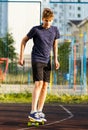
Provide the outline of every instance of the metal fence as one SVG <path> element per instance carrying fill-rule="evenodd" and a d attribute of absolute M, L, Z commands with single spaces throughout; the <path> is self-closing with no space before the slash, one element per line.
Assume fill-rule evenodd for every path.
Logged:
<path fill-rule="evenodd" d="M 70 21 L 67 18 L 65 14 L 68 14 L 68 10 L 69 10 L 71 6 L 60 3 L 57 4 L 60 5 L 60 6 L 63 13 L 63 20 L 62 17 L 58 17 L 59 19 L 61 18 L 61 20 L 56 20 L 56 23 L 54 23 L 59 29 L 60 27 L 60 32 L 62 29 L 60 43 L 58 47 L 59 52 L 58 55 L 59 56 L 58 59 L 60 63 L 60 69 L 56 71 L 54 68 L 54 63 L 53 56 L 51 57 L 52 61 L 52 69 L 50 77 L 50 81 L 49 88 L 53 90 L 53 87 L 58 93 L 60 89 L 62 91 L 60 91 L 61 93 L 64 89 L 64 92 L 72 90 L 79 90 L 80 88 L 80 92 L 84 91 L 87 89 L 87 85 L 88 79 L 87 80 L 88 75 L 87 68 L 88 68 L 87 55 L 88 42 L 88 38 L 86 38 L 88 34 L 88 25 L 86 19 L 78 26 L 74 25 L 74 22 Z M 25 62 L 24 66 L 20 66 L 18 63 L 19 56 L 14 54 L 14 39 L 11 35 L 7 34 L 9 35 L 3 37 L 3 40 L 2 38 L 2 34 L 0 37 L 0 55 L 1 59 L 3 57 L 10 59 L 9 60 L 8 70 L 4 80 L 2 81 L 0 81 L 1 83 L 1 85 L 9 85 L 7 84 L 16 85 L 29 85 L 33 84 L 32 74 L 31 61 L 30 56 L 25 56 Z M 41 2 L 37 3 L 35 2 L 33 3 L 32 1 L 32 5 L 35 6 L 38 11 L 38 16 L 36 16 L 36 9 L 34 18 L 35 20 L 35 15 L 38 21 L 33 20 L 33 21 L 30 22 L 33 23 L 34 21 L 38 23 L 36 24 L 40 24 L 41 20 Z M 5 63 L 3 64 L 0 63 L 0 67 L 3 72 L 4 72 L 6 64 Z M 25 31 L 28 31 L 30 19 L 29 17 L 29 21 L 27 26 L 26 23 L 23 23 L 23 25 L 26 25 L 27 30 L 25 30 L 24 33 L 25 35 Z M 68 45 L 69 44 L 69 45 L 70 50 L 68 54 L 66 46 L 64 48 L 64 45 Z M 12 15 L 12 18 L 13 22 L 11 23 L 14 23 L 14 15 L 16 18 L 18 13 L 17 11 L 17 14 Z M 15 31 L 19 34 L 17 36 L 22 33 L 21 29 Z M 14 27 L 13 25 L 14 29 L 18 29 L 19 27 L 18 23 L 15 23 L 18 26 Z M 34 13 L 34 7 L 33 9 L 32 7 L 33 11 L 27 11 L 27 13 L 32 12 Z M 61 21 L 62 25 L 63 26 L 59 27 L 60 24 L 57 23 Z M 17 39 L 17 45 L 19 41 L 20 41 L 18 37 L 16 37 Z M 0 70 L 0 77 L 2 76 L 2 72 Z M 25 22 L 22 19 L 20 23 Z M 20 40 L 22 38 L 23 34 L 20 36 Z M 12 32 L 13 34 L 17 34 L 13 31 Z M 19 4 L 17 4 L 18 8 L 19 10 Z M 78 5 L 71 5 L 74 7 Z M 57 15 L 57 13 L 55 13 L 55 18 Z M 21 15 L 19 13 L 19 20 Z M 9 17 L 9 21 L 11 19 L 10 15 Z M 53 6 L 51 2 L 51 4 L 53 9 L 54 4 Z M 9 26 L 11 25 L 10 23 L 11 21 L 9 22 Z M 26 3 L 26 7 L 28 4 L 29 3 Z M 3 27 L 1 26 L 2 27 L 1 30 L 3 30 Z M 66 34 L 67 30 L 69 32 Z M 11 9 L 13 9 L 12 7 L 11 5 Z M 25 16 L 24 14 L 24 18 L 25 20 Z M 16 6 L 15 4 L 11 3 Z M 22 26 L 21 28 L 24 27 L 20 24 Z M 70 45 L 69 42 L 69 40 L 70 41 Z M 33 15 L 28 15 L 31 16 Z M 18 45 L 17 48 L 18 50 Z M 67 20 L 67 24 L 66 22 Z"/>

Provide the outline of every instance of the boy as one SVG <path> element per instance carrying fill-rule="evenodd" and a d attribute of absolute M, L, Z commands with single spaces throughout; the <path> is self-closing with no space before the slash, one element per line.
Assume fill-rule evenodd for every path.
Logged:
<path fill-rule="evenodd" d="M 21 43 L 20 55 L 20 59 L 19 61 L 20 65 L 23 65 L 23 55 L 24 49 L 26 44 L 29 39 L 33 38 L 34 45 L 32 51 L 32 64 L 33 78 L 35 85 L 32 95 L 32 106 L 31 111 L 28 117 L 33 119 L 39 122 L 44 121 L 46 121 L 45 116 L 46 115 L 42 112 L 46 96 L 48 83 L 49 83 L 50 79 L 51 64 L 50 63 L 50 53 L 52 48 L 53 48 L 54 56 L 55 68 L 58 69 L 59 67 L 59 63 L 57 57 L 57 53 L 58 49 L 57 45 L 58 41 L 57 40 L 60 36 L 59 32 L 57 28 L 58 27 L 51 26 L 54 18 L 54 15 L 51 9 L 47 8 L 45 8 L 42 15 L 42 20 L 43 24 L 38 26 L 33 27 L 29 32 L 23 39 Z"/>

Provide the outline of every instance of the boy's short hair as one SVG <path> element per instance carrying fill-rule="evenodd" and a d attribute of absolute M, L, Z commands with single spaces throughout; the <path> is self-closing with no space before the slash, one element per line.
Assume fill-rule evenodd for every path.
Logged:
<path fill-rule="evenodd" d="M 46 19 L 52 18 L 53 19 L 54 18 L 54 14 L 52 10 L 48 8 L 44 8 L 42 16 L 42 18 L 48 18 Z"/>

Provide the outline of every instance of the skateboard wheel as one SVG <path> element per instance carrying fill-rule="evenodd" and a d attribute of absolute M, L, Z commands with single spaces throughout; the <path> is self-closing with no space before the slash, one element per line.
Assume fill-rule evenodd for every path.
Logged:
<path fill-rule="evenodd" d="M 42 125 L 44 125 L 44 121 L 42 121 Z"/>
<path fill-rule="evenodd" d="M 28 122 L 28 126 L 31 126 L 32 125 L 31 122 Z"/>
<path fill-rule="evenodd" d="M 37 123 L 36 121 L 35 126 L 38 127 L 39 125 L 38 121 Z"/>

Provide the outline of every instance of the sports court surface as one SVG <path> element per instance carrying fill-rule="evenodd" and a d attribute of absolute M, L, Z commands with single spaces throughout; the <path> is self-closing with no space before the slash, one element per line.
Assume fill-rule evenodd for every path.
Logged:
<path fill-rule="evenodd" d="M 0 130 L 88 130 L 88 105 L 69 105 L 51 104 L 45 104 L 44 111 L 46 113 L 46 117 L 48 121 L 47 122 L 46 124 L 38 127 L 28 127 L 27 125 L 28 119 L 27 117 L 29 112 L 31 108 L 31 105 L 29 104 L 4 104 L 0 103 Z"/>

